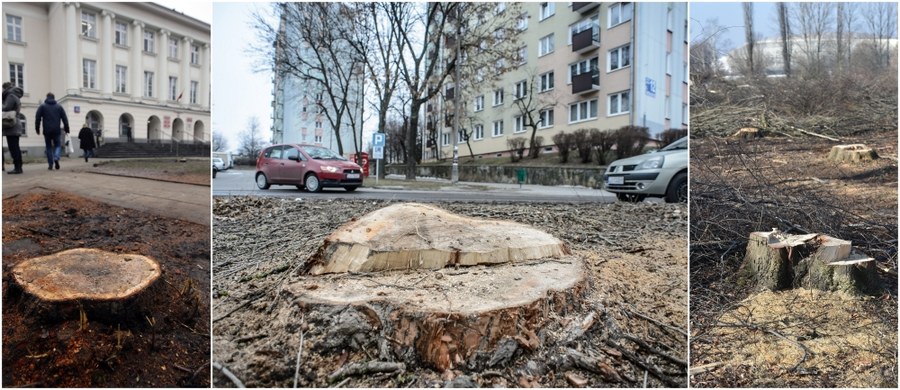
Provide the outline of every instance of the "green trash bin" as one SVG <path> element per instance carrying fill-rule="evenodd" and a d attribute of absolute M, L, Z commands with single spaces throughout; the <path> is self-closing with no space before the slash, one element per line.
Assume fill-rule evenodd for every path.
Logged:
<path fill-rule="evenodd" d="M 526 180 L 526 170 L 523 168 L 519 168 L 521 169 L 517 169 L 517 179 L 519 184 L 521 189 L 522 185 Z"/>

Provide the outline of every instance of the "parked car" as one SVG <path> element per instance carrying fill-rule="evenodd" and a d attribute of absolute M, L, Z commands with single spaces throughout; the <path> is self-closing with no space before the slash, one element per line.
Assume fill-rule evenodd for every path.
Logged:
<path fill-rule="evenodd" d="M 342 187 L 348 191 L 353 191 L 362 185 L 362 171 L 360 166 L 335 153 L 329 149 L 311 145 L 295 144 L 281 144 L 264 148 L 257 159 L 255 180 L 259 189 L 269 189 L 271 185 L 295 185 L 299 189 L 305 189 L 311 192 L 318 192 L 325 187 Z"/>
<path fill-rule="evenodd" d="M 225 165 L 224 161 L 220 158 L 212 158 L 212 163 L 215 168 L 220 171 L 225 170 Z"/>
<path fill-rule="evenodd" d="M 220 165 L 217 165 L 216 161 L 215 160 L 217 159 L 213 159 L 211 162 L 212 168 L 212 178 L 215 179 L 217 175 L 217 172 L 222 169 L 220 169 Z"/>
<path fill-rule="evenodd" d="M 687 183 L 688 161 L 688 137 L 684 137 L 657 151 L 615 161 L 609 165 L 603 177 L 605 189 L 616 194 L 619 200 L 637 202 L 644 200 L 647 196 L 656 197 L 664 197 L 667 203 L 687 202 L 688 187 Z"/>

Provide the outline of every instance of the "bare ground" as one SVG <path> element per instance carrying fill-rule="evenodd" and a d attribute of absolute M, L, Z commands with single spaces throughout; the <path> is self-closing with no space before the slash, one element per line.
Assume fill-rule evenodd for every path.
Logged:
<path fill-rule="evenodd" d="M 248 386 L 298 387 L 321 387 L 337 385 L 352 387 L 430 387 L 439 386 L 572 387 L 576 386 L 621 387 L 653 386 L 686 387 L 687 258 L 685 248 L 686 208 L 682 205 L 623 204 L 601 205 L 558 205 L 445 203 L 437 206 L 468 216 L 505 219 L 533 225 L 559 237 L 588 262 L 593 285 L 584 304 L 563 315 L 547 318 L 536 345 L 510 344 L 500 360 L 481 359 L 468 366 L 440 372 L 420 362 L 381 352 L 371 330 L 348 323 L 328 328 L 342 312 L 298 309 L 283 287 L 311 277 L 298 274 L 331 231 L 351 219 L 392 203 L 387 201 L 318 200 L 306 201 L 244 197 L 219 197 L 214 199 L 214 247 L 213 326 L 214 360 Z M 338 370 L 358 363 L 383 367 L 402 363 L 402 369 L 351 375 L 340 374 Z M 235 384 L 219 370 L 214 370 L 214 385 L 224 387 Z M 586 330 L 573 332 L 573 324 L 586 324 Z"/>

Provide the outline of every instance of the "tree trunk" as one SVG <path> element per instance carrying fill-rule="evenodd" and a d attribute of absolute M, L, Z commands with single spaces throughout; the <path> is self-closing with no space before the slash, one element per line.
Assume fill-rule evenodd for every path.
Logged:
<path fill-rule="evenodd" d="M 843 291 L 851 293 L 865 293 L 873 290 L 878 284 L 874 260 L 852 249 L 850 242 L 822 234 L 788 235 L 775 232 L 754 232 L 750 234 L 744 261 L 741 267 L 739 278 L 740 283 L 775 291 L 799 287 L 812 288 L 828 291 Z"/>
<path fill-rule="evenodd" d="M 879 158 L 876 152 L 862 144 L 852 144 L 850 145 L 837 145 L 832 147 L 829 154 L 828 159 L 838 162 L 845 162 L 856 163 L 864 161 L 871 161 Z"/>
<path fill-rule="evenodd" d="M 406 180 L 415 180 L 416 176 L 416 164 L 417 158 L 416 154 L 417 150 L 415 146 L 418 129 L 419 115 L 419 111 L 424 101 L 413 98 L 411 101 L 411 108 L 409 121 L 409 125 L 406 136 L 407 146 L 406 177 L 405 175 Z"/>

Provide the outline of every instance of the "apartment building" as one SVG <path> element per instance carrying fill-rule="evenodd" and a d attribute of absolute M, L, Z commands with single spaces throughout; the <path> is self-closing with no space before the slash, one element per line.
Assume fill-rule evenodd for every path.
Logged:
<path fill-rule="evenodd" d="M 81 3 L 77 2 L 31 3 L 4 2 L 2 8 L 5 23 L 2 61 L 6 71 L 3 79 L 24 88 L 23 110 L 28 120 L 28 134 L 21 139 L 22 149 L 33 155 L 43 155 L 44 138 L 35 134 L 33 127 L 34 113 L 48 92 L 52 92 L 67 113 L 72 130 L 74 149 L 78 149 L 77 132 L 85 123 L 101 135 L 104 142 L 145 143 L 149 142 L 210 143 L 210 25 L 180 13 L 152 3 Z"/>
<path fill-rule="evenodd" d="M 516 24 L 520 63 L 494 83 L 461 83 L 461 91 L 454 91 L 453 96 L 443 94 L 426 105 L 425 159 L 452 157 L 454 143 L 458 147 L 460 155 L 468 155 L 467 135 L 473 154 L 481 156 L 502 156 L 509 152 L 507 140 L 514 137 L 530 138 L 529 118 L 535 118 L 546 151 L 553 151 L 552 138 L 554 134 L 584 129 L 614 130 L 626 125 L 646 126 L 654 137 L 664 130 L 688 128 L 688 58 L 687 3 L 567 3 L 538 2 L 507 7 L 499 3 L 495 15 Z M 456 96 L 463 99 L 461 121 L 450 120 L 457 109 L 451 102 Z M 441 50 L 452 51 L 454 46 L 448 44 Z M 530 98 L 528 109 L 520 102 Z M 536 110 L 539 115 L 526 115 Z M 518 15 L 504 15 L 515 11 Z"/>

